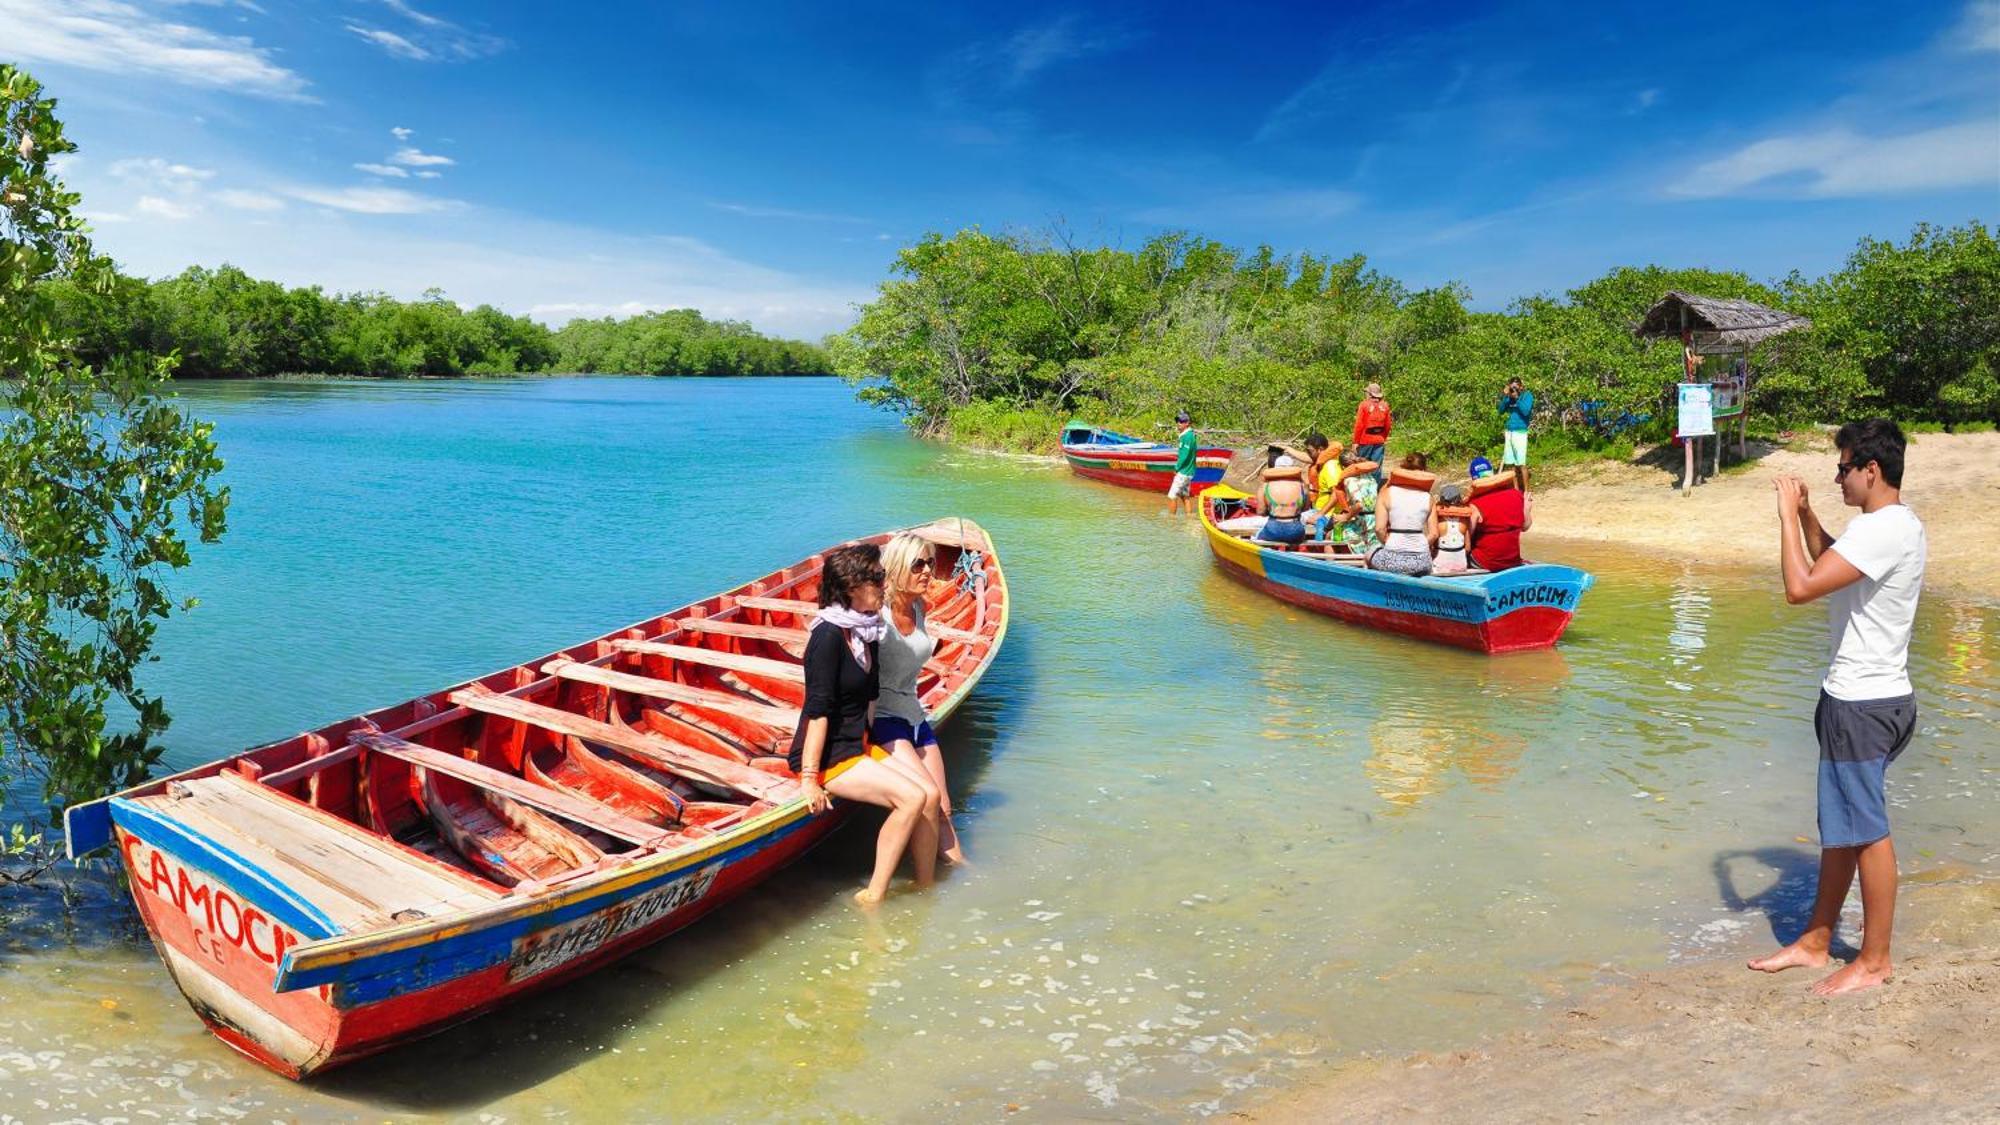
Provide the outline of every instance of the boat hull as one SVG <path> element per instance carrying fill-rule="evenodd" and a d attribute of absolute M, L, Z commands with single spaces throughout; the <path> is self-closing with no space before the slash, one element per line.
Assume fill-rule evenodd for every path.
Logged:
<path fill-rule="evenodd" d="M 342 820 L 344 835 L 327 836 L 337 808 L 375 808 L 373 785 L 356 782 L 344 805 L 323 764 L 362 764 L 356 737 L 423 729 L 453 719 L 453 700 L 476 688 L 489 694 L 532 690 L 554 663 L 588 661 L 620 640 L 657 636 L 690 619 L 726 620 L 744 600 L 794 598 L 819 571 L 814 559 L 728 591 L 546 657 L 72 808 L 65 823 L 73 856 L 115 846 L 141 917 L 168 971 L 196 1013 L 220 1040 L 275 1072 L 296 1079 L 420 1038 L 603 966 L 686 926 L 809 851 L 849 815 L 846 801 L 812 814 L 801 799 L 752 803 L 742 820 L 695 839 L 626 852 L 540 884 L 485 890 L 476 905 L 434 914 L 402 909 L 377 926 L 344 925 L 325 907 L 339 866 L 297 867 L 310 881 L 288 884 L 270 858 L 242 850 L 255 837 L 225 835 L 239 825 L 203 822 L 198 805 L 219 785 L 251 788 L 262 806 L 322 824 L 320 839 L 338 850 L 362 830 Z M 964 520 L 941 532 L 942 521 L 917 530 L 956 535 L 955 545 L 982 550 L 978 589 L 940 602 L 958 610 L 975 637 L 932 659 L 924 700 L 936 724 L 944 724 L 980 682 L 1005 638 L 1009 617 L 1006 579 L 985 533 Z M 402 845 L 353 841 L 358 854 L 380 857 Z M 288 773 L 282 789 L 257 787 Z M 455 886 L 474 877 L 447 871 Z"/>
<path fill-rule="evenodd" d="M 393 949 L 347 963 L 325 984 L 280 989 L 283 959 L 273 954 L 309 939 L 273 917 L 255 891 L 199 865 L 216 858 L 137 822 L 129 829 L 114 810 L 118 846 L 133 874 L 133 897 L 165 965 L 189 1004 L 217 1038 L 258 1063 L 296 1080 L 431 1034 L 602 967 L 675 932 L 749 889 L 823 840 L 849 811 L 844 806 L 759 833 L 723 851 L 564 906 L 466 930 L 442 940 Z"/>
<path fill-rule="evenodd" d="M 1090 430 L 1094 440 L 1083 442 L 1065 441 L 1062 446 L 1064 458 L 1077 475 L 1115 485 L 1163 494 L 1168 491 L 1174 477 L 1178 452 L 1175 447 L 1141 440 L 1101 430 Z M 1233 452 L 1220 448 L 1204 448 L 1197 451 L 1197 467 L 1191 483 L 1191 495 L 1198 494 L 1221 482 Z M 1073 426 L 1065 432 L 1072 435 L 1083 431 Z"/>
<path fill-rule="evenodd" d="M 1203 505 L 1203 522 L 1213 555 L 1224 573 L 1242 584 L 1283 601 L 1358 626 L 1492 654 L 1548 648 L 1557 643 L 1571 621 L 1580 598 L 1595 579 L 1585 571 L 1563 565 L 1535 564 L 1491 574 L 1446 578 L 1410 578 L 1255 545 L 1216 528 L 1210 506 Z"/>

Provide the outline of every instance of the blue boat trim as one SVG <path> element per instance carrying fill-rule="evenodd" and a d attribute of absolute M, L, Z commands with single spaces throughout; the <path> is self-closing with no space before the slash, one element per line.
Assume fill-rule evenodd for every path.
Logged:
<path fill-rule="evenodd" d="M 132 800 L 120 797 L 108 798 L 112 818 L 118 826 L 145 843 L 213 877 L 237 897 L 312 940 L 340 935 L 341 928 L 315 905 L 280 882 L 262 868 L 223 845 Z"/>
<path fill-rule="evenodd" d="M 691 871 L 718 863 L 726 870 L 813 823 L 812 817 L 803 817 L 693 865 L 677 865 L 644 882 L 607 891 L 554 910 L 519 916 L 427 943 L 315 968 L 295 969 L 293 963 L 299 947 L 288 950 L 274 980 L 274 992 L 329 985 L 337 985 L 335 1005 L 350 1008 L 437 986 L 510 960 L 518 937 L 592 914 L 687 876 Z"/>
<path fill-rule="evenodd" d="M 73 861 L 110 845 L 113 838 L 110 798 L 103 798 L 67 808 L 64 813 L 65 848 L 68 858 Z"/>
<path fill-rule="evenodd" d="M 1491 622 L 1519 609 L 1540 605 L 1574 611 L 1581 595 L 1593 584 L 1593 576 L 1579 569 L 1557 564 L 1534 564 L 1495 573 L 1457 577 L 1409 577 L 1315 558 L 1308 555 L 1268 550 L 1262 553 L 1266 577 L 1305 592 L 1362 606 L 1470 623 Z"/>

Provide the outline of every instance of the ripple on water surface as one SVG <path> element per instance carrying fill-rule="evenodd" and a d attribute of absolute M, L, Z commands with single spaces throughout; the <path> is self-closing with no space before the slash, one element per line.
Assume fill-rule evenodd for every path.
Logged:
<path fill-rule="evenodd" d="M 1357 631 L 1274 602 L 1219 575 L 1190 521 L 1167 521 L 1158 499 L 1073 480 L 1060 467 L 915 443 L 830 381 L 593 380 L 486 383 L 190 387 L 195 408 L 216 420 L 236 498 L 230 538 L 177 581 L 205 604 L 167 632 L 155 681 L 174 703 L 173 762 L 200 761 L 555 648 L 763 572 L 838 538 L 952 512 L 976 518 L 997 537 L 1012 580 L 1015 624 L 997 664 L 943 737 L 973 868 L 863 918 L 845 900 L 867 868 L 869 833 L 854 829 L 717 916 L 607 971 L 414 1047 L 298 1088 L 240 1063 L 201 1031 L 148 950 L 126 937 L 86 954 L 12 951 L 0 982 L 0 1093 L 32 1089 L 51 1116 L 165 1109 L 340 1120 L 366 1114 L 576 1118 L 991 1115 L 1010 1103 L 1035 1116 L 1178 1117 L 1239 1107 L 1304 1059 L 1450 1045 L 1525 1015 L 1610 962 L 1636 966 L 1761 943 L 1802 913 L 1814 864 L 1810 713 L 1826 646 L 1823 611 L 1785 607 L 1767 576 L 1564 546 L 1548 552 L 1600 576 L 1560 650 L 1493 659 Z M 1994 612 L 1929 597 L 1911 655 L 1924 709 L 1919 737 L 1891 777 L 1906 874 L 1993 873 L 2000 863 Z"/>

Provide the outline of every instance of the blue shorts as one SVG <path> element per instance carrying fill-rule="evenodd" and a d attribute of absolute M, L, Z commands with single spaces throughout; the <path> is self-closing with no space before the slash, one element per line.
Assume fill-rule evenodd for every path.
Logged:
<path fill-rule="evenodd" d="M 1258 541 L 1295 545 L 1303 542 L 1307 537 L 1307 530 L 1299 517 L 1293 517 L 1288 519 L 1269 518 L 1253 538 Z"/>
<path fill-rule="evenodd" d="M 928 720 L 922 720 L 913 727 L 906 719 L 891 715 L 877 715 L 870 726 L 869 737 L 871 742 L 886 749 L 897 741 L 908 741 L 914 746 L 937 746 L 937 739 Z"/>
<path fill-rule="evenodd" d="M 1821 692 L 1813 721 L 1820 748 L 1818 771 L 1818 828 L 1821 848 L 1863 846 L 1890 836 L 1884 788 L 1887 767 L 1908 745 L 1915 730 L 1916 710 L 1914 695 L 1862 701 L 1843 701 Z"/>

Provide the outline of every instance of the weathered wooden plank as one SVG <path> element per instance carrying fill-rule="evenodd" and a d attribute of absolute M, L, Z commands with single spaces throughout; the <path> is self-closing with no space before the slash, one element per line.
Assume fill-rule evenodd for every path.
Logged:
<path fill-rule="evenodd" d="M 617 650 L 669 658 L 681 662 L 739 672 L 745 672 L 795 683 L 804 683 L 804 673 L 802 665 L 772 659 L 725 652 L 693 646 L 663 643 L 654 641 L 616 640 L 612 644 Z"/>
<path fill-rule="evenodd" d="M 503 796 L 531 808 L 556 815 L 630 843 L 648 847 L 661 842 L 665 834 L 661 828 L 620 814 L 602 805 L 547 788 L 459 756 L 384 734 L 361 734 L 353 737 L 372 752 L 399 759 L 433 772 L 449 776 Z"/>
<path fill-rule="evenodd" d="M 798 795 L 798 782 L 657 738 L 645 733 L 508 696 L 462 692 L 454 694 L 453 703 L 613 748 L 671 773 L 776 802 L 785 802 Z"/>
<path fill-rule="evenodd" d="M 799 599 L 791 599 L 768 597 L 753 595 L 742 595 L 733 599 L 738 607 L 770 612 L 785 612 L 810 617 L 818 612 L 819 607 L 816 602 Z"/>
<path fill-rule="evenodd" d="M 595 684 L 638 695 L 692 705 L 753 720 L 773 727 L 790 728 L 797 726 L 797 711 L 755 703 L 733 694 L 617 671 L 597 665 L 566 661 L 554 661 L 543 667 L 546 673 L 560 678 Z"/>
<path fill-rule="evenodd" d="M 765 625 L 755 625 L 729 620 L 718 620 L 710 618 L 685 618 L 678 621 L 681 630 L 767 642 L 778 645 L 793 657 L 801 657 L 808 638 L 807 629 Z"/>
<path fill-rule="evenodd" d="M 275 788 L 281 788 L 317 774 L 321 771 L 351 759 L 361 751 L 352 744 L 306 760 L 288 768 L 262 775 L 259 784 Z"/>

